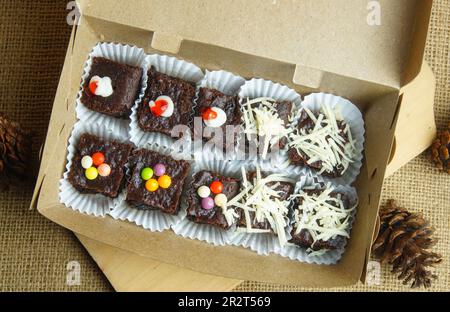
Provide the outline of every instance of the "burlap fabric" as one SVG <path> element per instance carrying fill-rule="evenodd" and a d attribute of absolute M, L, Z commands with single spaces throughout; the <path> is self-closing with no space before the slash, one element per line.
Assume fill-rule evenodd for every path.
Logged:
<path fill-rule="evenodd" d="M 0 110 L 36 133 L 35 152 L 44 138 L 54 96 L 67 45 L 70 29 L 66 22 L 66 10 L 67 0 L 43 0 L 39 1 L 17 0 L 15 1 L 0 1 Z M 70 232 L 52 223 L 28 208 L 34 185 L 30 183 L 25 187 L 6 194 L 0 194 L 0 291 L 109 291 L 113 289 L 82 246 Z M 438 269 L 439 279 L 432 287 L 432 291 L 450 291 L 450 267 L 449 258 L 450 232 L 448 226 L 450 222 L 450 176 L 438 172 L 422 154 L 385 182 L 383 199 L 394 198 L 413 211 L 422 211 L 435 227 L 441 240 L 436 249 L 444 255 L 445 261 Z M 435 0 L 426 53 L 426 57 L 437 77 L 436 112 L 438 128 L 443 128 L 450 120 L 450 3 L 446 0 Z M 383 267 L 380 285 L 360 285 L 335 290 L 339 291 L 396 291 L 409 290 L 390 273 L 388 267 Z M 315 290 L 247 282 L 235 289 L 239 291 L 306 291 Z M 70 287 L 66 283 L 66 266 L 69 261 L 79 261 L 82 271 L 81 286 Z"/>

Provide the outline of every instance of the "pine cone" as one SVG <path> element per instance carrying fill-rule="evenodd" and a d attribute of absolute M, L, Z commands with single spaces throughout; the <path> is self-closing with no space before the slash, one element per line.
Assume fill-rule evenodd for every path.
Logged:
<path fill-rule="evenodd" d="M 0 191 L 8 189 L 10 184 L 16 184 L 26 180 L 29 175 L 30 164 L 32 157 L 32 139 L 30 134 L 21 129 L 20 125 L 17 123 L 9 121 L 4 115 L 0 113 Z"/>
<path fill-rule="evenodd" d="M 450 174 L 450 154 L 449 156 L 450 148 L 450 122 L 448 128 L 444 131 L 438 134 L 436 139 L 431 148 L 431 160 L 436 164 L 438 168 Z"/>
<path fill-rule="evenodd" d="M 393 273 L 400 273 L 398 278 L 402 280 L 405 285 L 412 281 L 411 287 L 415 288 L 423 286 L 426 288 L 430 287 L 432 280 L 438 278 L 427 269 L 442 262 L 442 256 L 428 251 L 432 247 L 437 243 L 437 240 L 432 238 L 434 231 L 420 214 L 412 214 L 405 209 L 397 206 L 394 200 L 389 200 L 386 206 L 382 207 L 380 211 L 381 227 L 378 237 L 373 247 L 373 255 L 383 263 L 388 262 L 393 266 Z"/>

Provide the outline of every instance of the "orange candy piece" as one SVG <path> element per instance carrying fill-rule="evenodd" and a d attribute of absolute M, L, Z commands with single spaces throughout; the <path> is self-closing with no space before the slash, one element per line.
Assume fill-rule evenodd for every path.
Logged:
<path fill-rule="evenodd" d="M 97 82 L 93 81 L 95 82 L 91 82 L 89 85 L 89 89 L 92 94 L 95 95 L 95 93 L 97 89 L 98 85 Z"/>
<path fill-rule="evenodd" d="M 146 190 L 150 192 L 155 192 L 159 189 L 159 185 L 158 181 L 154 179 L 151 179 L 147 181 L 145 185 Z"/>
<path fill-rule="evenodd" d="M 221 194 L 223 191 L 223 185 L 220 181 L 216 181 L 211 184 L 210 188 L 212 192 L 212 193 L 217 194 Z"/>
<path fill-rule="evenodd" d="M 105 163 L 105 155 L 103 153 L 99 152 L 96 153 L 92 155 L 93 163 L 97 167 Z"/>

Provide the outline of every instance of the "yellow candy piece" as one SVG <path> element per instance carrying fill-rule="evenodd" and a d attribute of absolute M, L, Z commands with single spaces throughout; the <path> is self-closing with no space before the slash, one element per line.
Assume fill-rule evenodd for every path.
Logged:
<path fill-rule="evenodd" d="M 98 177 L 99 173 L 98 174 L 98 169 L 94 167 L 91 167 L 87 169 L 86 168 L 85 175 L 88 180 L 94 180 Z"/>
<path fill-rule="evenodd" d="M 158 190 L 159 189 L 159 185 L 157 180 L 153 179 L 151 179 L 147 181 L 145 185 L 147 191 L 152 192 L 154 192 Z"/>
<path fill-rule="evenodd" d="M 171 186 L 172 182 L 172 178 L 166 175 L 162 175 L 158 180 L 159 186 L 164 189 L 167 189 Z"/>

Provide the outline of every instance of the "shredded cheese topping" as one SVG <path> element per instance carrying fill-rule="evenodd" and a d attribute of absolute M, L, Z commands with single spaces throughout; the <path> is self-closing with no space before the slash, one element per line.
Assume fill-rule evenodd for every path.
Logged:
<path fill-rule="evenodd" d="M 281 201 L 282 192 L 276 190 L 279 186 L 281 182 L 285 182 L 294 183 L 295 181 L 281 174 L 273 174 L 263 178 L 259 166 L 256 170 L 256 176 L 253 181 L 248 181 L 246 170 L 242 166 L 243 187 L 242 191 L 234 198 L 228 204 L 243 210 L 246 222 L 246 229 L 241 229 L 247 233 L 259 234 L 257 233 L 271 233 L 271 230 L 266 230 L 256 229 L 251 226 L 256 222 L 259 223 L 267 221 L 272 229 L 277 235 L 281 246 L 286 245 L 287 241 L 285 230 L 288 224 L 288 212 L 289 200 Z M 255 216 L 251 219 L 251 213 Z"/>
<path fill-rule="evenodd" d="M 249 141 L 255 137 L 264 137 L 264 140 L 262 154 L 262 158 L 266 159 L 269 148 L 275 146 L 281 139 L 285 137 L 287 138 L 291 132 L 291 130 L 280 117 L 275 107 L 276 103 L 276 100 L 265 97 L 252 100 L 247 99 L 247 102 L 242 106 L 244 125 L 244 133 L 246 134 Z"/>
<path fill-rule="evenodd" d="M 322 106 L 320 114 L 316 117 L 313 112 L 306 108 L 303 108 L 315 125 L 313 129 L 297 129 L 290 134 L 290 141 L 289 146 L 296 149 L 299 155 L 305 154 L 308 157 L 307 164 L 312 165 L 320 160 L 322 167 L 319 174 L 326 172 L 331 174 L 337 168 L 343 167 L 342 175 L 347 171 L 351 163 L 355 162 L 356 150 L 355 143 L 351 131 L 350 126 L 344 122 L 345 127 L 343 130 L 339 128 L 338 121 L 343 121 L 337 116 L 341 114 L 333 110 L 327 105 Z M 349 138 L 347 143 L 345 137 Z"/>
<path fill-rule="evenodd" d="M 319 241 L 327 241 L 338 236 L 349 238 L 349 234 L 348 230 L 350 225 L 350 220 L 357 205 L 346 208 L 342 199 L 342 194 L 337 193 L 335 196 L 330 196 L 336 189 L 329 183 L 324 190 L 319 194 L 308 194 L 306 189 L 302 190 L 299 194 L 291 195 L 291 199 L 297 198 L 304 201 L 294 212 L 294 228 L 297 235 L 304 230 L 308 230 L 314 242 L 313 245 Z"/>
<path fill-rule="evenodd" d="M 222 208 L 222 213 L 224 216 L 228 224 L 228 226 L 232 226 L 233 225 L 235 221 L 239 216 L 234 209 L 230 208 L 227 207 L 231 207 L 230 206 L 229 202 L 220 208 Z"/>

